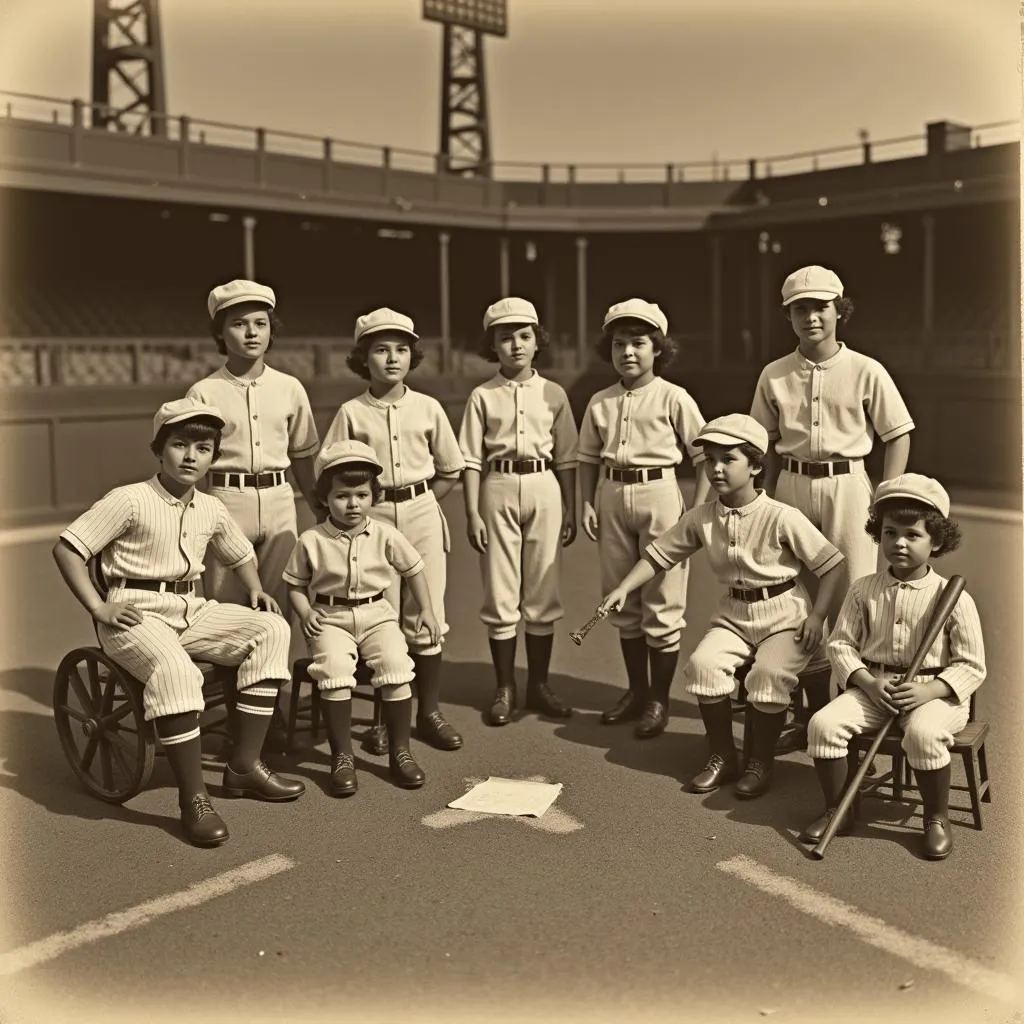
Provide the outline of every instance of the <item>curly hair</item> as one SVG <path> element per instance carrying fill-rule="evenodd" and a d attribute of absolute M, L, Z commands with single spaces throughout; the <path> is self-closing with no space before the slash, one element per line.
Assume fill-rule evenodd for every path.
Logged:
<path fill-rule="evenodd" d="M 622 318 L 612 322 L 603 332 L 596 346 L 596 351 L 600 359 L 608 363 L 612 363 L 612 346 L 614 332 L 624 333 L 632 338 L 649 337 L 657 351 L 654 363 L 654 372 L 659 375 L 662 370 L 673 362 L 680 348 L 677 342 L 658 328 L 642 320 L 631 318 Z"/>
<path fill-rule="evenodd" d="M 368 354 L 371 347 L 374 342 L 391 338 L 399 339 L 409 344 L 410 352 L 410 372 L 416 368 L 422 361 L 425 353 L 419 347 L 416 339 L 409 335 L 399 331 L 381 331 L 361 337 L 352 350 L 346 358 L 346 364 L 350 370 L 366 380 L 370 381 L 371 377 L 368 366 Z"/>
<path fill-rule="evenodd" d="M 212 441 L 214 446 L 213 462 L 219 458 L 221 451 L 221 436 L 222 428 L 217 420 L 207 416 L 197 416 L 187 420 L 163 425 L 150 445 L 150 450 L 157 458 L 161 458 L 168 443 L 173 438 L 180 438 L 190 441 Z"/>
<path fill-rule="evenodd" d="M 218 352 L 223 355 L 227 355 L 227 349 L 223 337 L 225 325 L 229 316 L 238 311 L 237 306 L 230 306 L 218 311 L 213 318 L 210 325 L 211 335 L 216 344 Z M 270 350 L 281 329 L 281 321 L 273 309 L 263 306 L 268 315 L 270 327 L 270 339 L 266 351 Z M 257 306 L 262 305 L 256 302 Z"/>
<path fill-rule="evenodd" d="M 846 296 L 842 296 L 831 300 L 837 312 L 837 322 L 844 326 L 848 323 L 854 312 L 854 303 L 852 299 Z M 779 306 L 783 317 L 789 323 L 792 304 Z"/>
<path fill-rule="evenodd" d="M 372 497 L 372 504 L 378 503 L 382 495 L 382 486 L 379 480 L 379 475 L 373 467 L 358 468 L 348 464 L 329 469 L 320 476 L 316 483 L 314 490 L 315 495 L 323 507 L 327 507 L 327 497 L 331 489 L 337 484 L 352 487 L 356 487 L 366 483 L 370 486 Z"/>
<path fill-rule="evenodd" d="M 875 503 L 872 507 L 865 527 L 866 531 L 878 544 L 881 540 L 884 517 L 902 526 L 911 526 L 922 520 L 933 544 L 938 545 L 932 554 L 936 557 L 957 549 L 961 542 L 962 535 L 960 525 L 954 520 L 944 516 L 932 506 L 906 498 L 896 497 Z"/>
<path fill-rule="evenodd" d="M 519 327 L 528 326 L 532 327 L 536 345 L 536 352 L 535 359 L 548 349 L 549 343 L 549 337 L 545 328 L 539 324 L 503 324 L 490 327 L 480 336 L 477 346 L 477 354 L 490 362 L 499 362 L 498 356 L 494 346 L 497 331 L 499 327 Z"/>

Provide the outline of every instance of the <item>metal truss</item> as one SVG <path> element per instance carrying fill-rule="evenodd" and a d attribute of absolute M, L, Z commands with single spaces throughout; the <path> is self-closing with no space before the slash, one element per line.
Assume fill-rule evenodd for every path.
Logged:
<path fill-rule="evenodd" d="M 443 24 L 442 106 L 440 134 L 440 170 L 465 176 L 491 177 L 491 153 L 484 66 L 483 32 L 459 25 Z"/>

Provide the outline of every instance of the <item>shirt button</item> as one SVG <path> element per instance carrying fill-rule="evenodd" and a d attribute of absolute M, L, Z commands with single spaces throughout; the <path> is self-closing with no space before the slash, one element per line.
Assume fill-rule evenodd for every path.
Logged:
<path fill-rule="evenodd" d="M 400 438 L 397 437 L 399 436 L 394 434 L 392 439 L 396 441 Z"/>
<path fill-rule="evenodd" d="M 620 441 L 620 445 L 625 445 L 626 442 L 624 438 L 623 440 Z"/>
<path fill-rule="evenodd" d="M 261 442 L 257 440 L 256 442 L 255 440 L 255 446 L 257 446 L 257 447 L 261 445 Z"/>
<path fill-rule="evenodd" d="M 895 622 L 896 625 L 901 625 L 903 621 L 902 619 L 896 619 Z"/>
<path fill-rule="evenodd" d="M 252 419 L 254 420 L 258 420 L 259 417 L 258 414 L 253 414 Z"/>
<path fill-rule="evenodd" d="M 813 425 L 815 426 L 819 425 L 819 421 L 813 421 Z"/>

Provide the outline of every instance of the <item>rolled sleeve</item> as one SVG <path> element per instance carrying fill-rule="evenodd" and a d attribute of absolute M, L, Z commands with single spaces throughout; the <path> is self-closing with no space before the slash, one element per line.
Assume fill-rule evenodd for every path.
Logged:
<path fill-rule="evenodd" d="M 219 499 L 215 499 L 218 506 L 216 528 L 210 540 L 210 544 L 218 560 L 229 569 L 235 569 L 255 558 L 255 551 L 251 542 L 247 539 L 226 508 Z"/>
<path fill-rule="evenodd" d="M 899 391 L 887 370 L 880 363 L 873 363 L 866 405 L 868 414 L 876 433 L 881 441 L 888 442 L 912 431 L 915 427 L 909 411 Z"/>
<path fill-rule="evenodd" d="M 314 456 L 319 449 L 320 443 L 308 396 L 302 384 L 297 379 L 294 383 L 293 406 L 288 422 L 288 455 L 290 459 Z"/>
<path fill-rule="evenodd" d="M 865 626 L 865 612 L 856 583 L 847 593 L 827 645 L 827 654 L 830 662 L 836 672 L 839 686 L 844 688 L 850 677 L 855 671 L 866 668 L 861 653 L 864 640 Z"/>
<path fill-rule="evenodd" d="M 803 513 L 796 509 L 789 509 L 780 522 L 780 531 L 784 542 L 812 573 L 820 577 L 842 562 L 844 556 L 810 521 Z"/>
<path fill-rule="evenodd" d="M 466 468 L 466 462 L 448 417 L 440 403 L 435 402 L 433 407 L 434 411 L 434 419 L 431 449 L 437 474 L 444 477 L 456 477 Z"/>
<path fill-rule="evenodd" d="M 386 548 L 386 556 L 389 563 L 398 574 L 404 578 L 409 578 L 423 571 L 424 564 L 418 552 L 403 534 L 395 530 L 390 533 L 389 541 Z"/>
<path fill-rule="evenodd" d="M 484 458 L 484 414 L 478 389 L 473 390 L 465 407 L 459 433 L 459 446 L 467 469 L 481 471 Z"/>
<path fill-rule="evenodd" d="M 555 410 L 552 432 L 553 442 L 554 470 L 575 469 L 577 465 L 579 437 L 567 396 L 563 391 L 558 405 Z"/>
<path fill-rule="evenodd" d="M 118 488 L 107 494 L 76 519 L 59 536 L 87 560 L 100 553 L 106 546 L 129 530 L 136 519 L 137 511 L 134 501 L 126 490 Z"/>
<path fill-rule="evenodd" d="M 703 509 L 699 507 L 687 512 L 671 527 L 655 541 L 648 545 L 643 555 L 659 567 L 667 571 L 690 557 L 703 546 L 703 534 L 700 527 Z"/>
<path fill-rule="evenodd" d="M 706 457 L 701 446 L 695 446 L 693 442 L 705 425 L 705 420 L 696 402 L 688 392 L 683 391 L 677 397 L 673 411 L 673 425 L 677 436 L 692 464 L 696 466 L 705 461 Z"/>
<path fill-rule="evenodd" d="M 781 435 L 778 411 L 771 394 L 768 384 L 768 376 L 763 370 L 757 383 L 750 411 L 750 416 L 759 422 L 767 432 L 770 440 L 778 440 Z"/>
<path fill-rule="evenodd" d="M 296 543 L 286 566 L 282 573 L 283 580 L 290 585 L 299 587 L 308 588 L 312 579 L 312 571 L 308 554 L 301 536 Z"/>
<path fill-rule="evenodd" d="M 942 669 L 938 678 L 949 685 L 961 703 L 967 700 L 974 691 L 984 682 L 986 675 L 985 652 L 980 620 L 975 603 L 969 594 L 963 593 L 958 601 L 951 616 L 948 630 L 950 665 Z"/>
<path fill-rule="evenodd" d="M 579 433 L 577 449 L 577 460 L 581 463 L 600 465 L 602 461 L 602 451 L 604 442 L 597 424 L 594 411 L 594 403 L 593 398 L 586 408 Z"/>

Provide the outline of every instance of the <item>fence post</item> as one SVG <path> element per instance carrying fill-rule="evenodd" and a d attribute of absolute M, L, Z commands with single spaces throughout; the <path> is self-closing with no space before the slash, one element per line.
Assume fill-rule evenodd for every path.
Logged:
<path fill-rule="evenodd" d="M 381 181 L 382 191 L 382 195 L 389 196 L 391 192 L 391 175 L 392 151 L 390 146 L 383 146 L 381 150 L 382 168 Z"/>
<path fill-rule="evenodd" d="M 673 163 L 667 163 L 665 169 L 665 181 L 664 194 L 666 206 L 672 206 L 672 201 L 673 186 L 675 175 L 675 169 Z"/>
<path fill-rule="evenodd" d="M 756 158 L 750 158 L 748 161 L 748 180 L 757 180 L 757 162 Z"/>
<path fill-rule="evenodd" d="M 84 127 L 83 112 L 83 101 L 77 98 L 72 101 L 72 127 L 70 156 L 72 165 L 78 167 L 81 163 L 81 148 Z"/>
<path fill-rule="evenodd" d="M 256 184 L 265 184 L 266 131 L 261 127 L 255 128 L 256 144 Z"/>
<path fill-rule="evenodd" d="M 574 203 L 574 198 L 576 175 L 576 166 L 571 164 L 567 166 L 567 182 L 566 199 L 567 205 L 572 206 Z"/>
<path fill-rule="evenodd" d="M 180 178 L 187 179 L 190 175 L 190 153 L 191 141 L 190 137 L 191 125 L 190 118 L 184 115 L 179 117 L 179 145 L 178 168 Z"/>

